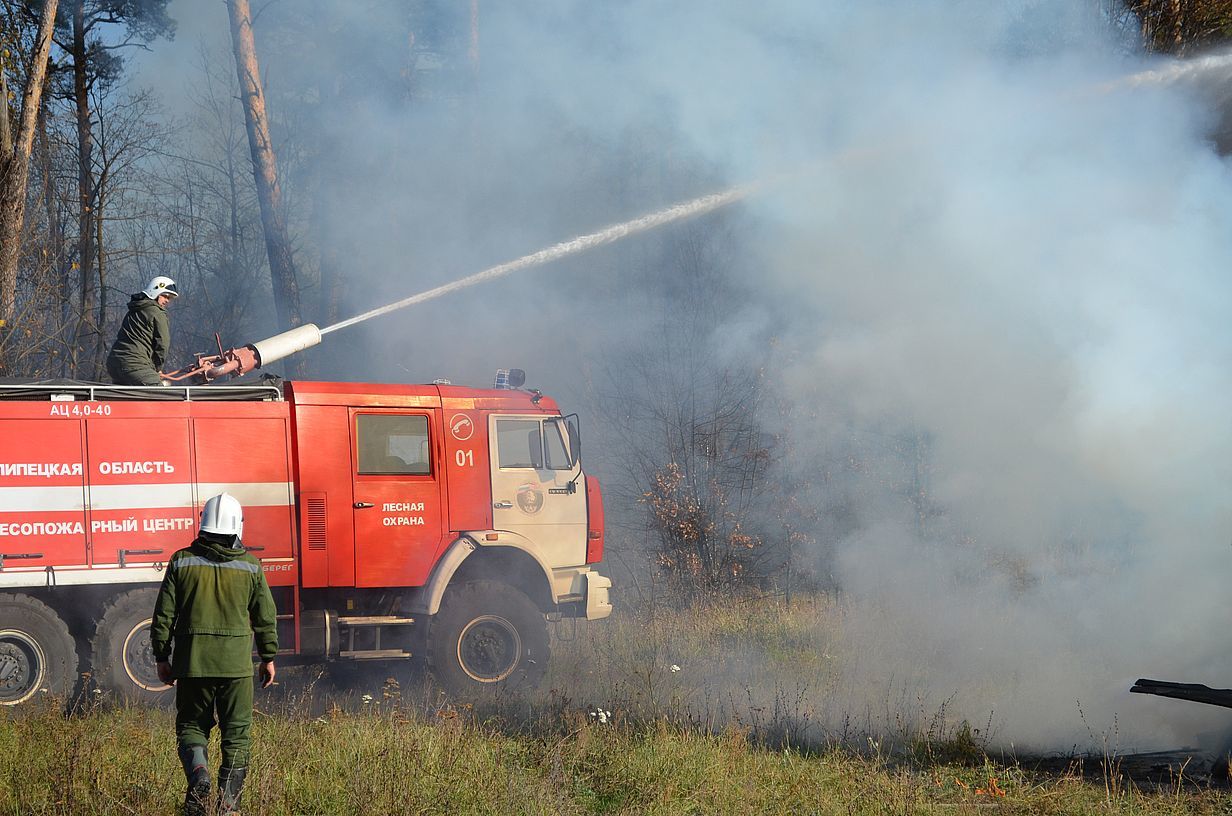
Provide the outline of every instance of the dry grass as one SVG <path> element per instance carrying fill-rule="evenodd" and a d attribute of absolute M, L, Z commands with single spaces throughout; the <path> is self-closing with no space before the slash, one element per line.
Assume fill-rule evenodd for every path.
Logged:
<path fill-rule="evenodd" d="M 569 716 L 555 735 L 508 734 L 498 726 L 463 716 L 432 716 L 398 706 L 358 713 L 336 713 L 319 717 L 261 716 L 255 727 L 255 762 L 246 796 L 248 814 L 390 814 L 394 813 L 617 814 L 981 813 L 988 811 L 1042 814 L 1211 814 L 1228 812 L 1232 799 L 1224 792 L 1188 789 L 1143 792 L 1123 782 L 1112 787 L 1073 775 L 1036 777 L 1018 768 L 990 763 L 924 766 L 836 749 L 819 754 L 757 748 L 737 729 L 710 736 L 661 723 L 643 728 L 598 723 L 585 716 Z M 68 719 L 55 712 L 0 715 L 0 812 L 7 814 L 171 814 L 182 796 L 182 777 L 175 758 L 169 713 L 132 710 L 98 711 Z"/>
<path fill-rule="evenodd" d="M 532 699 L 490 701 L 475 708 L 450 706 L 425 684 L 383 682 L 380 676 L 338 695 L 314 677 L 278 696 L 260 695 L 254 734 L 254 763 L 246 796 L 247 814 L 585 814 L 956 814 L 988 812 L 1046 814 L 1212 814 L 1232 811 L 1229 792 L 1174 778 L 1174 784 L 1141 788 L 1116 772 L 1115 762 L 1090 764 L 1094 774 L 1041 773 L 987 756 L 984 737 L 965 723 L 948 724 L 944 711 L 885 719 L 879 728 L 832 729 L 818 699 L 836 682 L 843 649 L 831 622 L 840 616 L 831 599 L 814 596 L 788 608 L 769 602 L 664 610 L 642 617 L 627 615 L 578 631 L 576 640 L 555 642 L 556 659 L 544 693 Z M 182 799 L 182 776 L 175 756 L 170 713 L 98 706 L 67 717 L 59 708 L 0 710 L 0 814 L 172 814 Z M 780 679 L 764 683 L 768 671 Z"/>

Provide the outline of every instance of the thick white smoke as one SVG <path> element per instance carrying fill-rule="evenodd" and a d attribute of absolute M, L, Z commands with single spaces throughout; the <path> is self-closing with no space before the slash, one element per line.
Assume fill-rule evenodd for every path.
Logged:
<path fill-rule="evenodd" d="M 806 454 L 834 449 L 839 433 L 825 423 L 927 437 L 926 523 L 920 524 L 918 504 L 877 497 L 877 479 L 864 480 L 862 524 L 839 544 L 841 581 L 861 611 L 852 616 L 876 656 L 862 666 L 910 676 L 932 695 L 956 692 L 955 708 L 971 717 L 986 709 L 1005 719 L 1002 737 L 1039 746 L 1089 742 L 1090 733 L 1118 733 L 1121 747 L 1218 738 L 1227 714 L 1125 694 L 1137 675 L 1228 685 L 1225 584 L 1232 573 L 1229 435 L 1225 412 L 1232 393 L 1229 334 L 1232 174 L 1204 139 L 1202 106 L 1182 86 L 1100 85 L 1104 77 L 1139 67 L 1114 58 L 1104 29 L 1075 29 L 1070 47 L 1012 60 L 1000 35 L 952 17 L 906 44 L 907 64 L 892 78 L 883 73 L 884 52 L 853 48 L 838 56 L 851 104 L 830 112 L 838 121 L 861 123 L 871 154 L 821 173 L 778 211 L 780 229 L 768 247 L 767 292 L 792 301 L 795 317 L 783 331 L 800 354 L 785 383 L 799 415 L 817 417 Z M 1061 4 L 1033 4 L 1031 15 L 1055 13 Z M 1003 23 L 1017 22 L 1016 9 L 1002 8 Z"/>
<path fill-rule="evenodd" d="M 797 179 L 741 206 L 758 229 L 744 237 L 740 286 L 750 299 L 733 324 L 715 325 L 713 343 L 728 359 L 773 334 L 780 344 L 774 386 L 790 409 L 784 477 L 814 485 L 813 507 L 842 506 L 849 520 L 817 530 L 852 606 L 848 636 L 863 651 L 850 682 L 853 706 L 897 683 L 978 722 L 994 711 L 1003 740 L 1061 748 L 1116 729 L 1122 747 L 1218 738 L 1231 718 L 1219 710 L 1125 693 L 1138 675 L 1229 686 L 1227 585 L 1232 578 L 1232 438 L 1225 413 L 1232 402 L 1232 285 L 1232 173 L 1204 136 L 1212 116 L 1190 82 L 1224 67 L 1154 74 L 1100 0 L 1015 0 L 920 3 L 915 0 L 780 0 L 481 3 L 478 73 L 466 116 L 450 119 L 430 105 L 396 106 L 351 74 L 340 54 L 360 54 L 371 36 L 406 24 L 402 4 L 367 3 L 361 14 L 341 0 L 321 3 L 332 39 L 270 55 L 267 77 L 274 91 L 302 72 L 336 65 L 347 104 L 316 111 L 341 150 L 325 186 L 336 232 L 349 237 L 347 316 L 689 196 L 783 172 Z M 475 383 L 497 362 L 542 370 L 538 383 L 567 399 L 610 349 L 637 346 L 648 318 L 630 284 L 655 277 L 656 256 L 633 245 L 419 311 L 349 331 L 365 377 L 427 380 L 446 372 Z M 288 12 L 273 4 L 264 25 L 273 30 Z M 180 43 L 196 35 L 181 20 Z"/>

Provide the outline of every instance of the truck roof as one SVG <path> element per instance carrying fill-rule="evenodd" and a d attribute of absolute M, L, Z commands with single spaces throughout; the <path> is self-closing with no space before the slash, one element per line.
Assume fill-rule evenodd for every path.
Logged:
<path fill-rule="evenodd" d="M 259 385 L 212 385 L 160 387 L 128 386 L 72 380 L 32 380 L 4 379 L 0 382 L 0 401 L 173 401 L 177 402 L 286 401 L 302 405 L 334 405 L 404 407 L 442 407 L 559 414 L 558 405 L 554 400 L 530 390 L 510 389 L 484 389 L 442 384 L 410 384 L 292 381 Z"/>
<path fill-rule="evenodd" d="M 295 404 L 310 405 L 330 405 L 426 407 L 466 408 L 526 412 L 559 413 L 558 405 L 553 399 L 529 390 L 511 389 L 484 389 L 444 384 L 400 384 L 300 381 L 288 381 L 283 385 L 287 399 Z"/>
<path fill-rule="evenodd" d="M 150 386 L 120 386 L 110 383 L 99 383 L 67 379 L 36 380 L 28 379 L 0 378 L 0 401 L 96 401 L 103 402 L 126 401 L 211 401 L 282 401 L 282 390 L 275 385 L 218 386 L 214 385 L 162 387 Z"/>

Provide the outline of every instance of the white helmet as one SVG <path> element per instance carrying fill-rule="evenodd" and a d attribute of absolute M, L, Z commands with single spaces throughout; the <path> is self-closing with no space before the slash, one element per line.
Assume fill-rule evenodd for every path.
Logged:
<path fill-rule="evenodd" d="M 207 500 L 201 513 L 200 531 L 221 535 L 234 535 L 238 540 L 241 536 L 243 527 L 242 506 L 234 497 L 227 493 L 222 493 Z"/>
<path fill-rule="evenodd" d="M 174 298 L 179 296 L 175 281 L 169 277 L 163 276 L 157 276 L 152 279 L 147 287 L 142 292 L 153 301 L 161 295 L 168 295 Z"/>

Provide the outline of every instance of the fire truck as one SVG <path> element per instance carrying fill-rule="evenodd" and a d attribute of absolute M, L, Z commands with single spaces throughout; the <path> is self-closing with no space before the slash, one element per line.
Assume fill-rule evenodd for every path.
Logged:
<path fill-rule="evenodd" d="M 43 693 L 68 696 L 85 676 L 98 688 L 128 700 L 157 700 L 170 690 L 157 680 L 148 637 L 154 600 L 169 557 L 194 539 L 199 511 L 209 497 L 226 491 L 244 505 L 244 546 L 260 560 L 278 609 L 280 662 L 406 661 L 420 655 L 443 688 L 458 693 L 533 685 L 543 676 L 549 657 L 549 620 L 603 618 L 610 615 L 609 580 L 594 568 L 603 557 L 604 529 L 600 484 L 580 467 L 581 439 L 576 415 L 563 416 L 553 399 L 499 380 L 496 389 L 474 389 L 447 384 L 393 385 L 295 381 L 250 386 L 124 387 L 78 383 L 0 385 L 0 705 L 19 705 Z"/>

